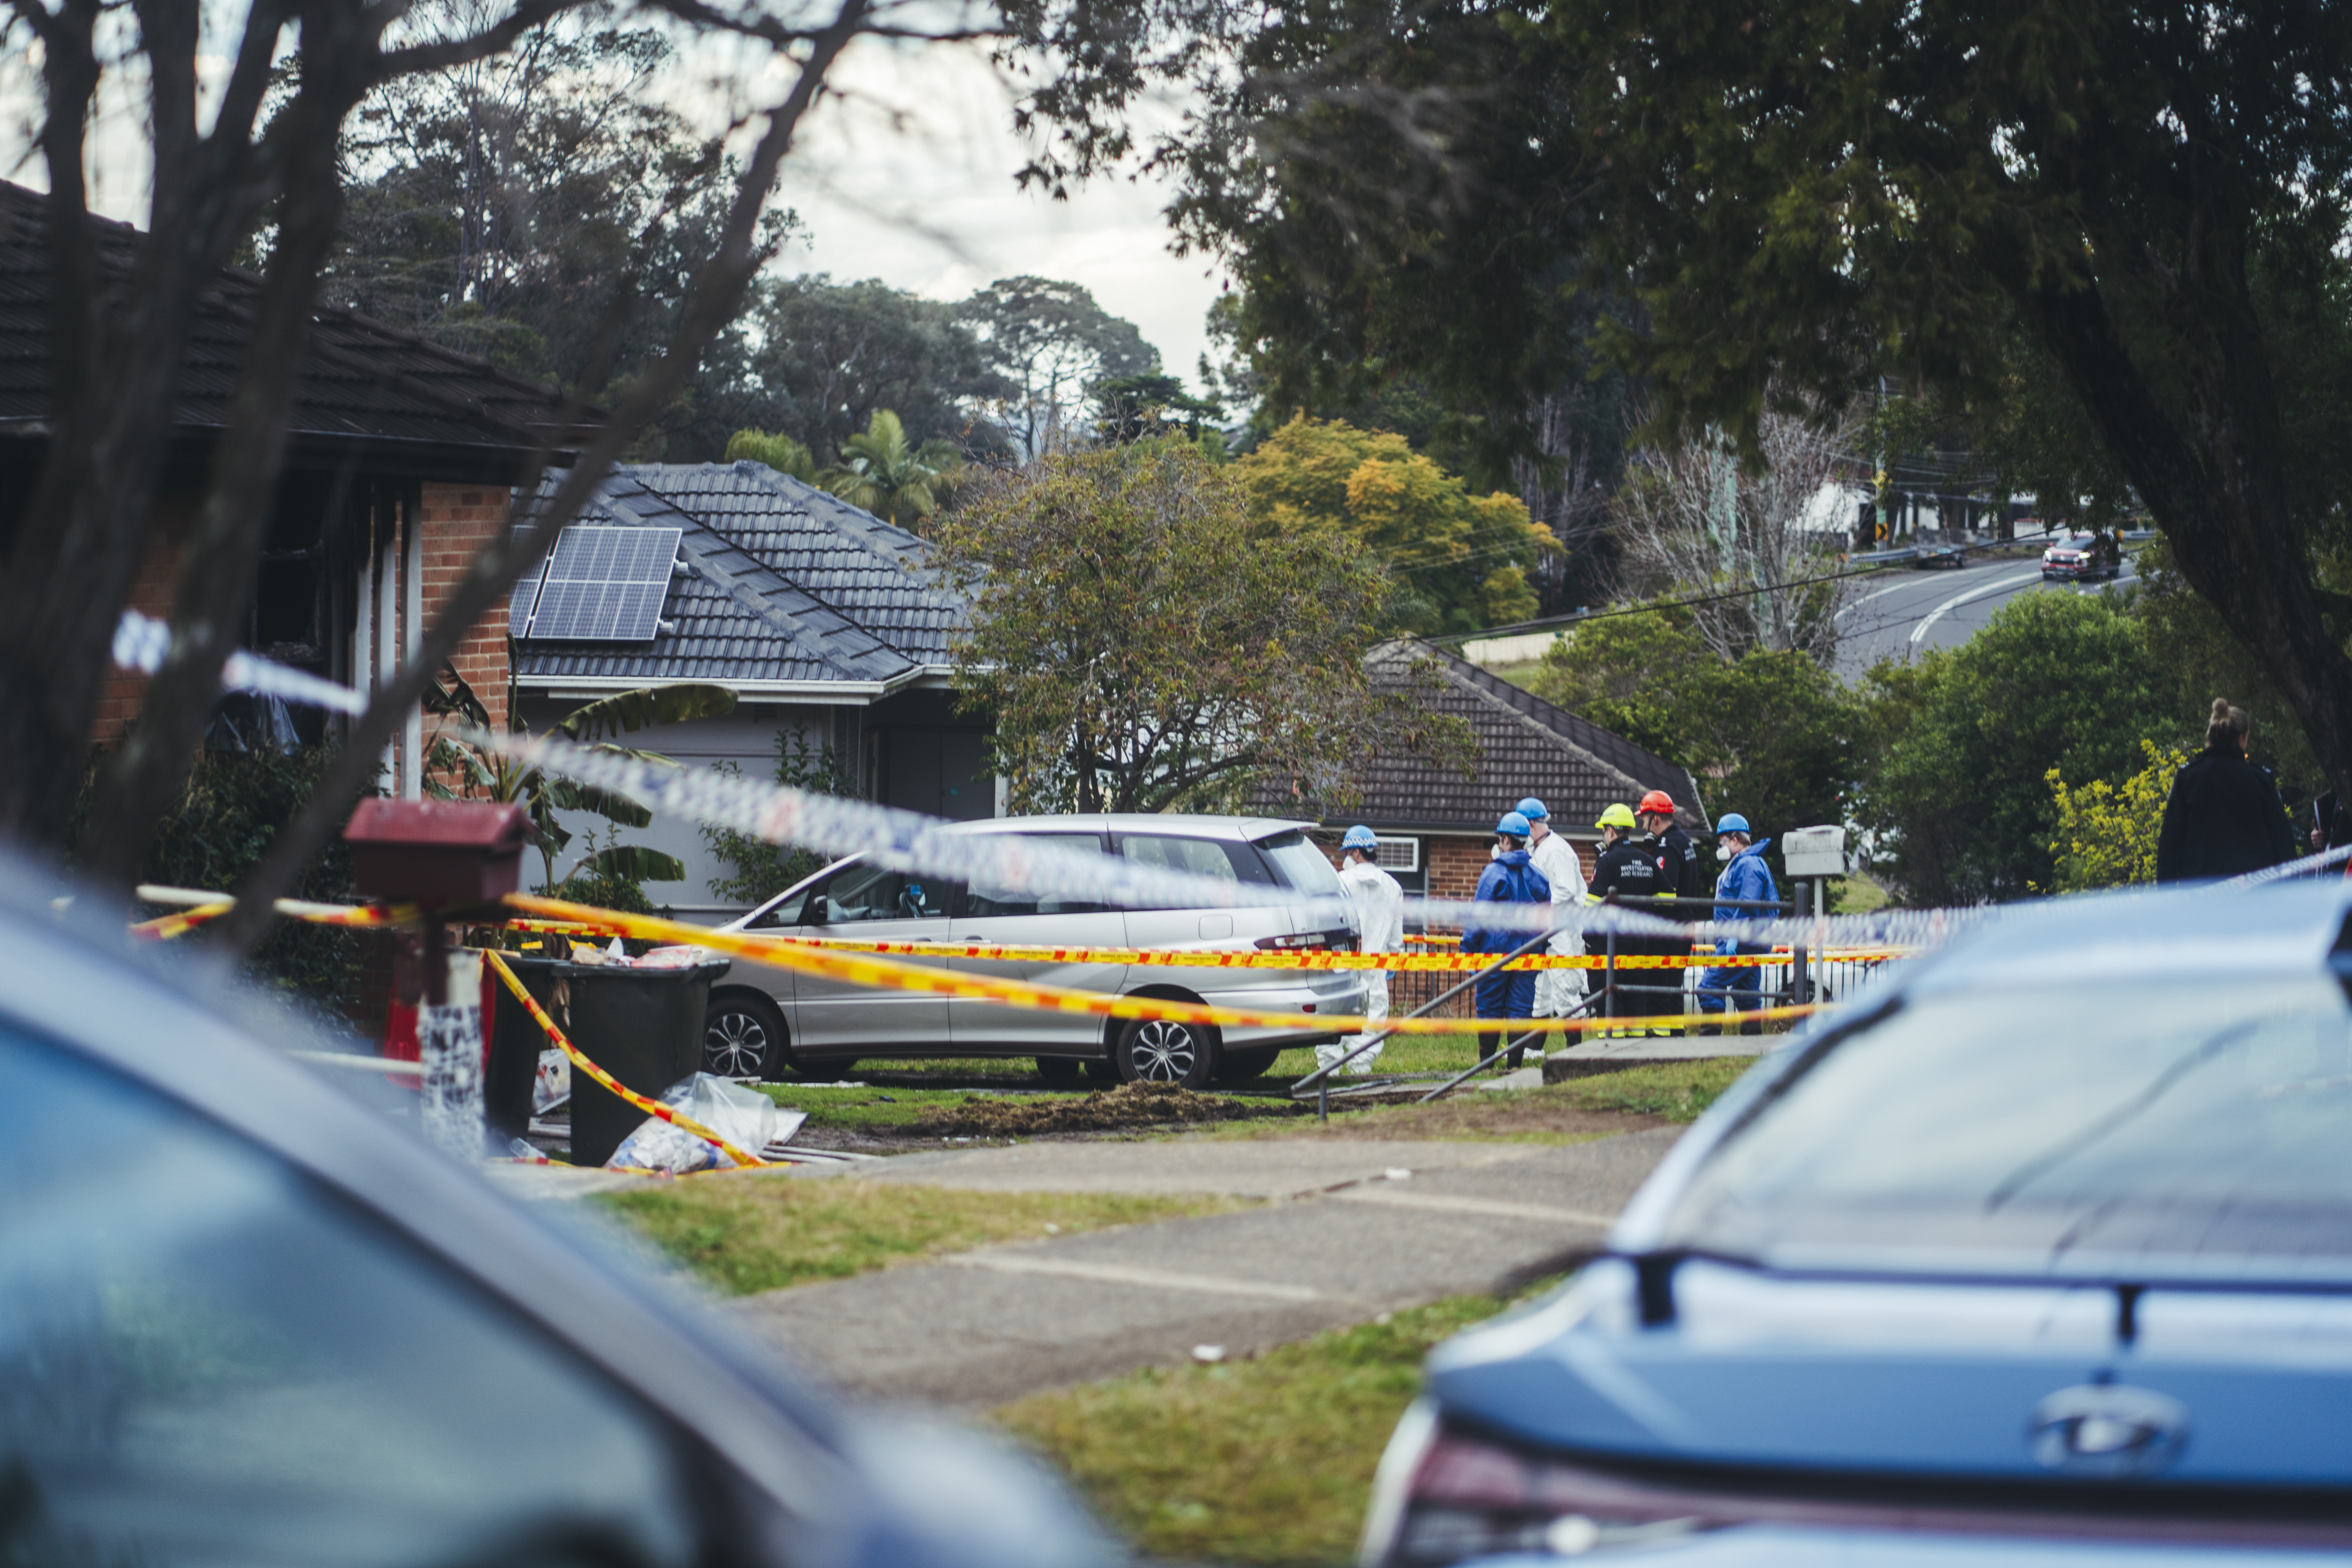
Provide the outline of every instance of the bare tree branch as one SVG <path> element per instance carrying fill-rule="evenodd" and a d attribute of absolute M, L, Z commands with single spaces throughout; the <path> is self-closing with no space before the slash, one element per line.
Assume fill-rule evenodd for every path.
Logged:
<path fill-rule="evenodd" d="M 467 632 L 546 551 L 597 489 L 641 429 L 668 404 L 705 348 L 734 316 L 766 255 L 757 244 L 761 214 L 803 119 L 822 92 L 826 73 L 866 24 L 871 0 L 845 0 L 832 23 L 814 37 L 791 91 L 776 109 L 739 183 L 718 251 L 698 276 L 662 358 L 641 375 L 579 458 L 555 494 L 521 531 L 502 531 L 478 551 L 407 662 L 378 693 L 354 727 L 331 772 L 238 890 L 238 907 L 212 928 L 214 940 L 232 952 L 247 952 L 269 926 L 274 900 L 292 886 L 301 868 L 340 826 L 352 802 L 373 778 L 379 753 Z"/>

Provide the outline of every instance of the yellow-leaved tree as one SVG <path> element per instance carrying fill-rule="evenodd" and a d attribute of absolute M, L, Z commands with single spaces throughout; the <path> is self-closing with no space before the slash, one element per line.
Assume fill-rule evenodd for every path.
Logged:
<path fill-rule="evenodd" d="M 2141 740 L 2147 766 L 2116 784 L 2096 780 L 2071 788 L 2055 767 L 2046 773 L 2057 813 L 2057 834 L 2051 846 L 2054 859 L 2053 891 L 2061 894 L 2155 881 L 2158 837 L 2173 777 L 2188 762 L 2188 753 L 2179 749 L 2159 749 L 2152 741 Z"/>
<path fill-rule="evenodd" d="M 1300 416 L 1234 465 L 1254 521 L 1282 527 L 1292 522 L 1337 522 L 1390 564 L 1402 594 L 1391 616 L 1402 628 L 1423 634 L 1467 631 L 1534 618 L 1538 605 L 1527 574 L 1541 552 L 1560 548 L 1548 527 L 1532 522 L 1523 501 L 1505 492 L 1474 495 L 1463 478 L 1412 449 L 1403 437 Z"/>

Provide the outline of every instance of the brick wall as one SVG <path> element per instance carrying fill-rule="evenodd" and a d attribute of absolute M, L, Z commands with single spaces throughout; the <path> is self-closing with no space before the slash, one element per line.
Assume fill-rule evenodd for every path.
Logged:
<path fill-rule="evenodd" d="M 476 550 L 509 521 L 510 494 L 502 487 L 427 483 L 421 487 L 421 601 L 427 626 L 459 580 Z M 451 662 L 488 709 L 495 728 L 505 725 L 509 695 L 506 601 L 503 595 L 465 637 Z M 183 542 L 194 519 L 190 505 L 182 500 L 159 504 L 157 531 L 140 563 L 128 605 L 158 619 L 169 620 Z M 94 743 L 115 742 L 138 711 L 148 682 L 145 677 L 116 670 L 110 674 L 91 731 Z M 408 627 L 399 627 L 400 646 L 405 647 Z"/>
<path fill-rule="evenodd" d="M 509 493 L 504 487 L 464 486 L 427 482 L 421 487 L 421 593 L 425 624 L 430 626 L 440 606 L 459 582 L 475 552 L 509 521 L 511 506 Z M 488 710 L 495 728 L 503 728 L 508 718 L 509 674 L 506 598 L 501 596 L 460 644 L 450 662 Z"/>
<path fill-rule="evenodd" d="M 126 605 L 155 619 L 169 621 L 184 540 L 193 524 L 193 508 L 184 500 L 167 499 L 158 503 L 156 528 L 140 562 Z M 149 682 L 148 677 L 110 668 L 92 725 L 91 741 L 98 744 L 111 744 L 120 740 L 130 722 L 137 717 Z"/>

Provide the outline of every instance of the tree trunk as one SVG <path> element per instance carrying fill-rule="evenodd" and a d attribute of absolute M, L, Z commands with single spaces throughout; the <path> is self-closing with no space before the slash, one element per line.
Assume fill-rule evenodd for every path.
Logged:
<path fill-rule="evenodd" d="M 2176 280 L 2174 305 L 2200 329 L 2179 336 L 2196 345 L 2184 415 L 2177 419 L 2158 404 L 2094 289 L 2012 289 L 2069 378 L 2105 441 L 2162 528 L 2185 579 L 2212 605 L 2233 636 L 2260 660 L 2293 709 L 2326 774 L 2341 795 L 2352 779 L 2352 665 L 2314 579 L 2308 532 L 2281 495 L 2278 405 L 2243 273 L 2242 247 L 2233 258 L 2210 239 Z"/>
<path fill-rule="evenodd" d="M 136 880 L 158 822 L 184 785 L 254 592 L 254 565 L 264 541 L 322 266 L 331 247 L 342 207 L 335 129 L 365 82 L 331 83 L 333 64 L 352 58 L 352 39 L 313 53 L 314 63 L 289 115 L 310 125 L 310 133 L 291 139 L 293 156 L 268 270 L 247 334 L 229 423 L 215 454 L 205 504 L 183 555 L 173 610 L 173 640 L 164 664 L 150 684 L 135 727 L 110 759 L 87 834 L 89 872 L 99 881 L 129 886 Z"/>

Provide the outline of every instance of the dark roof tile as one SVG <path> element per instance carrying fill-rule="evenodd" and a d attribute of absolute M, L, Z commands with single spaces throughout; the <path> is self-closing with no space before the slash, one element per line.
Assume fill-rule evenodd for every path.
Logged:
<path fill-rule="evenodd" d="M 524 679 L 833 682 L 893 685 L 949 664 L 949 639 L 963 623 L 964 602 L 940 581 L 922 539 L 756 462 L 728 465 L 640 465 L 617 468 L 580 520 L 603 525 L 677 527 L 691 576 L 676 578 L 662 616 L 667 625 L 650 643 L 600 645 L 531 641 L 518 644 L 516 670 Z M 541 494 L 551 495 L 558 479 L 550 475 Z"/>
<path fill-rule="evenodd" d="M 1688 771 L 1446 652 L 1414 640 L 1381 644 L 1367 658 L 1374 689 L 1410 696 L 1416 703 L 1465 721 L 1480 743 L 1481 756 L 1472 777 L 1408 752 L 1379 752 L 1368 759 L 1352 782 L 1360 800 L 1346 818 L 1381 827 L 1489 833 L 1501 814 L 1528 795 L 1541 798 L 1563 831 L 1584 830 L 1612 803 L 1633 804 L 1651 788 L 1663 789 L 1675 800 L 1687 825 L 1704 824 L 1704 805 Z M 1267 789 L 1255 802 L 1260 809 L 1298 810 L 1284 791 Z M 1420 666 L 1437 678 L 1433 692 L 1413 672 Z"/>
<path fill-rule="evenodd" d="M 289 433 L 297 442 L 382 442 L 528 458 L 544 443 L 562 447 L 572 435 L 557 429 L 561 399 L 555 389 L 521 380 L 479 361 L 345 310 L 322 306 L 313 317 L 308 360 L 299 379 Z M 45 196 L 0 181 L 0 432 L 15 422 L 35 425 L 52 417 L 50 267 Z M 191 328 L 173 421 L 182 432 L 208 435 L 225 426 L 261 279 L 240 269 L 226 268 L 200 299 Z M 93 218 L 101 268 L 115 282 L 129 276 L 143 237 L 128 225 Z"/>

